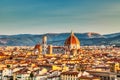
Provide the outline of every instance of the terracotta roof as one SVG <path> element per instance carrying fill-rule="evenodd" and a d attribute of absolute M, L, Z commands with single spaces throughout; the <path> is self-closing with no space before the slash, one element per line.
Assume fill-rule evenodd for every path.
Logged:
<path fill-rule="evenodd" d="M 1 52 L 0 51 L 0 56 L 5 56 L 5 54 Z"/>
<path fill-rule="evenodd" d="M 75 33 L 71 33 L 71 34 L 66 40 L 64 44 L 65 45 L 76 44 L 80 45 L 79 39 L 73 34 Z"/>
<path fill-rule="evenodd" d="M 15 72 L 17 74 L 26 74 L 28 70 L 29 71 L 31 71 L 26 68 L 24 68 L 20 70 Z"/>
<path fill-rule="evenodd" d="M 41 44 L 40 46 L 40 44 L 36 44 L 34 48 L 35 49 L 40 49 Z"/>
<path fill-rule="evenodd" d="M 78 75 L 80 73 L 73 71 L 65 71 L 67 72 L 62 72 L 61 75 Z"/>
<path fill-rule="evenodd" d="M 109 60 L 108 61 L 120 62 L 120 59 L 116 58 L 114 58 Z"/>
<path fill-rule="evenodd" d="M 65 47 L 61 46 L 53 46 L 54 49 L 58 49 L 56 48 L 61 49 L 65 49 Z"/>
<path fill-rule="evenodd" d="M 40 64 L 37 66 L 44 67 L 52 67 L 52 65 L 50 64 Z"/>

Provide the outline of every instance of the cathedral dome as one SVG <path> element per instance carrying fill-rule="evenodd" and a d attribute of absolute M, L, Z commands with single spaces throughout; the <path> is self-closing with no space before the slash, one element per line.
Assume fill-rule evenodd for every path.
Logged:
<path fill-rule="evenodd" d="M 39 50 L 41 45 L 40 44 L 36 44 L 34 48 L 34 49 L 38 49 Z"/>
<path fill-rule="evenodd" d="M 79 39 L 75 36 L 73 32 L 71 32 L 71 34 L 65 41 L 64 45 L 67 46 L 72 49 L 79 49 L 80 47 L 80 43 Z"/>

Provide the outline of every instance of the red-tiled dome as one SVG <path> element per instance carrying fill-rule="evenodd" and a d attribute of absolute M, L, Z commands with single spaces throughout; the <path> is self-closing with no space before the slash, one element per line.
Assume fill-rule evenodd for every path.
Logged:
<path fill-rule="evenodd" d="M 75 33 L 71 33 L 71 34 L 66 40 L 64 44 L 65 46 L 75 44 L 76 45 L 80 45 L 79 39 L 73 34 Z"/>
<path fill-rule="evenodd" d="M 34 48 L 35 49 L 40 49 L 41 44 L 40 46 L 40 44 L 36 44 Z"/>

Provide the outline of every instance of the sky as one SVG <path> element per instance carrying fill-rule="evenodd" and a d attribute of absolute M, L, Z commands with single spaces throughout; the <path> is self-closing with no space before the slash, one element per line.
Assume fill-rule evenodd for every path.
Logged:
<path fill-rule="evenodd" d="M 96 32 L 102 34 L 107 34 L 120 32 L 120 0 L 0 0 L 0 35 L 6 35 L 21 34 L 37 34 L 52 33 L 56 33 L 71 32 L 71 30 L 74 32 L 82 33 L 87 32 Z"/>

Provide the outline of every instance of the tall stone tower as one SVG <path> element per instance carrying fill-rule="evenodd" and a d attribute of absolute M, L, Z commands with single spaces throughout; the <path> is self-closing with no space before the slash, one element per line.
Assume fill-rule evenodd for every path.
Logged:
<path fill-rule="evenodd" d="M 47 36 L 43 36 L 42 41 L 42 53 L 45 54 L 46 54 L 47 50 Z"/>

